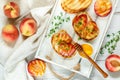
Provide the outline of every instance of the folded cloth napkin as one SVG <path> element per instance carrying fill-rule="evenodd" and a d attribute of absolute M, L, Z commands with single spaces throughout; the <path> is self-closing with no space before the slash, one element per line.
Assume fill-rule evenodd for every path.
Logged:
<path fill-rule="evenodd" d="M 26 73 L 26 68 L 27 62 L 26 64 L 25 58 L 32 54 L 36 54 L 35 53 L 38 47 L 45 29 L 47 28 L 46 24 L 50 16 L 49 12 L 53 6 L 55 1 L 53 0 L 18 0 L 20 1 L 14 0 L 15 1 L 18 3 L 19 3 L 21 10 L 21 14 L 24 15 L 23 13 L 27 13 L 25 12 L 28 11 L 36 21 L 37 23 L 38 28 L 36 33 L 32 36 L 27 38 L 28 39 L 23 39 L 22 35 L 20 34 L 18 39 L 14 45 L 9 45 L 3 40 L 1 35 L 0 36 L 0 80 L 33 80 L 33 79 L 30 75 Z M 0 26 L 0 35 L 1 33 L 1 31 L 2 27 L 8 23 L 7 19 L 4 14 L 2 9 L 4 4 L 7 2 L 2 0 L 1 0 L 0 11 L 3 13 L 1 14 L 0 15 L 1 19 Z M 26 11 L 23 7 L 23 5 L 26 9 Z M 24 3 L 24 5 L 21 4 Z M 21 9 L 23 8 L 23 10 Z M 25 7 L 26 6 L 28 7 Z"/>

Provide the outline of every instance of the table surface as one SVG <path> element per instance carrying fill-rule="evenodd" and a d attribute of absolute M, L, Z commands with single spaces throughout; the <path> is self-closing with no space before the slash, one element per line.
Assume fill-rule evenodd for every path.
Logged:
<path fill-rule="evenodd" d="M 120 70 L 119 72 L 115 72 L 113 73 L 108 71 L 105 66 L 104 63 L 105 65 L 105 60 L 108 55 L 111 55 L 107 52 L 106 51 L 103 55 L 99 54 L 96 61 L 99 66 L 106 72 L 107 72 L 109 76 L 107 77 L 109 78 L 103 78 L 103 77 L 94 67 L 93 70 L 91 73 L 91 75 L 89 79 L 90 80 L 120 80 Z M 120 7 L 119 3 L 120 5 L 120 0 L 119 1 L 119 2 L 117 6 L 116 10 L 113 17 L 109 28 L 107 34 L 110 34 L 114 32 L 115 33 L 119 31 L 120 31 Z M 60 80 L 57 78 L 52 74 L 48 68 L 47 66 L 47 71 L 45 72 L 48 72 L 44 75 L 43 75 L 42 79 L 37 79 L 40 80 Z M 69 75 L 64 73 L 72 73 L 69 71 L 64 69 L 58 68 L 60 70 L 55 70 L 56 72 L 61 73 L 61 75 L 65 77 Z M 89 80 L 87 79 L 82 79 L 79 74 L 77 74 L 70 80 Z M 119 41 L 115 50 L 113 52 L 120 55 L 120 49 L 119 45 L 120 47 L 120 43 Z M 108 39 L 107 37 L 106 37 L 103 43 L 103 46 L 105 44 Z M 53 65 L 55 66 L 53 67 L 59 67 L 57 66 Z M 0 75 L 1 73 L 3 71 L 0 71 Z M 2 4 L 2 1 L 1 2 Z M 59 72 L 60 71 L 62 72 Z"/>
<path fill-rule="evenodd" d="M 93 69 L 92 74 L 91 72 L 90 80 L 120 80 L 120 70 L 119 72 L 115 72 L 113 73 L 108 71 L 105 66 L 104 63 L 105 65 L 105 60 L 108 55 L 111 55 L 107 52 L 105 52 L 105 53 L 101 55 L 102 54 L 99 54 L 96 61 L 99 66 L 106 72 L 107 72 L 109 76 L 107 77 L 109 78 L 103 78 L 101 74 L 94 68 Z M 119 28 L 120 25 L 120 21 L 119 23 L 120 19 L 120 12 L 119 14 L 120 10 L 120 6 L 119 3 L 120 5 L 120 0 L 117 6 L 116 10 L 113 17 L 109 28 L 107 34 L 109 34 L 114 33 L 120 30 L 120 26 Z M 52 73 L 48 71 L 47 75 L 48 74 L 50 74 L 46 76 L 45 74 L 43 80 L 60 80 L 58 79 L 55 77 L 54 77 Z M 117 54 L 120 54 L 120 50 L 118 49 L 120 49 L 119 45 L 120 47 L 120 43 L 119 41 L 115 50 L 113 52 Z M 76 74 L 71 80 L 84 80 L 79 76 L 81 75 Z M 106 37 L 103 43 L 103 46 L 107 40 L 107 37 Z M 61 74 L 64 75 L 66 74 Z"/>

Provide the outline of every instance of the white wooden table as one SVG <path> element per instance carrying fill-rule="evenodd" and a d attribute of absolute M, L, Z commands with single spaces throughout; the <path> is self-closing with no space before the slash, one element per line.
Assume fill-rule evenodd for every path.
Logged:
<path fill-rule="evenodd" d="M 105 67 L 105 64 L 104 64 L 106 57 L 110 54 L 106 52 L 107 53 L 105 53 L 102 55 L 99 54 L 97 60 L 98 61 L 96 61 L 101 68 L 108 73 L 109 77 L 105 79 L 104 79 L 98 71 L 94 68 L 91 74 L 90 79 L 91 80 L 120 80 L 120 71 L 118 72 L 112 73 L 108 71 Z M 117 12 L 120 12 L 120 0 L 119 1 L 118 5 L 116 11 L 116 12 L 113 17 L 111 22 L 110 27 L 107 34 L 109 33 L 116 32 L 120 30 L 120 13 Z M 49 70 L 47 67 L 47 73 L 43 76 L 42 80 L 60 80 L 54 76 Z M 64 69 L 65 70 L 61 69 L 58 69 L 60 70 L 56 70 L 56 72 L 62 71 L 61 72 L 63 76 L 67 76 L 68 75 L 64 73 L 68 73 L 71 72 Z M 87 79 L 82 79 L 79 74 L 77 74 L 70 80 L 85 80 Z M 114 52 L 115 53 L 120 55 L 120 41 L 117 45 L 116 51 L 115 49 Z M 0 74 L 3 74 L 1 70 L 0 69 Z M 105 43 L 107 39 L 106 37 L 104 43 Z M 2 77 L 4 76 L 0 76 L 0 78 Z M 0 80 L 4 80 L 2 79 L 0 79 Z M 26 8 L 25 6 L 24 9 Z M 42 79 L 37 79 L 40 80 Z M 3 22 L 2 24 L 4 24 Z M 1 26 L 0 28 L 1 30 Z M 56 67 L 55 65 L 54 67 Z M 2 1 L 1 2 L 2 4 Z"/>

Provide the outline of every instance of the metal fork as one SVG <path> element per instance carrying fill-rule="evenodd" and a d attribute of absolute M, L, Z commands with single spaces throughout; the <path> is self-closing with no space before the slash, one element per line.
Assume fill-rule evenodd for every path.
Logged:
<path fill-rule="evenodd" d="M 91 62 L 96 69 L 105 77 L 103 78 L 107 78 L 108 76 L 108 74 L 102 70 L 96 62 L 90 57 L 85 53 L 81 45 L 77 43 L 74 43 L 74 45 L 77 51 L 80 53 L 82 52 L 89 61 L 90 62 Z"/>

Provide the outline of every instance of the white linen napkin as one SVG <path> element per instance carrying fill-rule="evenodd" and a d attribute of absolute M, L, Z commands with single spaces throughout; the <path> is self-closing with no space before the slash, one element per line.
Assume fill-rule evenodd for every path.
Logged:
<path fill-rule="evenodd" d="M 46 26 L 45 26 L 50 16 L 50 14 L 48 13 L 51 8 L 53 7 L 55 0 L 26 0 L 26 1 L 24 0 L 18 0 L 20 1 L 14 0 L 15 1 L 19 3 L 21 10 L 22 8 L 24 9 L 20 11 L 22 12 L 20 13 L 24 15 L 25 12 L 29 10 L 29 11 L 34 19 L 36 20 L 38 26 L 38 30 L 37 30 L 36 34 L 35 34 L 32 36 L 26 39 L 23 39 L 21 34 L 20 34 L 18 39 L 15 44 L 16 45 L 7 45 L 2 38 L 2 36 L 0 35 L 0 80 L 33 80 L 33 78 L 28 74 L 26 74 L 26 67 L 27 63 L 25 62 L 25 58 L 32 54 L 36 54 L 35 53 L 39 45 L 41 38 L 41 37 L 43 33 L 46 28 Z M 0 34 L 1 34 L 1 31 L 2 27 L 8 23 L 7 19 L 3 12 L 3 5 L 7 2 L 2 0 L 1 0 L 0 11 L 2 11 L 2 14 L 0 14 L 0 21 L 1 19 L 0 26 Z M 25 1 L 26 4 L 22 5 L 21 3 L 25 3 L 23 2 Z M 26 9 L 26 11 L 23 7 L 23 5 Z M 26 6 L 28 7 L 25 7 Z"/>

